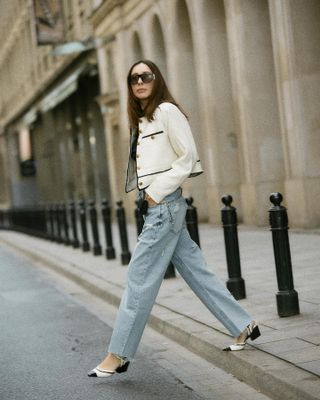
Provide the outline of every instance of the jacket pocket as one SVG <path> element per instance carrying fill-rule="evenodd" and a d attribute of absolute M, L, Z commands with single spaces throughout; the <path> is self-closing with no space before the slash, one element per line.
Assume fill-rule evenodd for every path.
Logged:
<path fill-rule="evenodd" d="M 164 133 L 163 129 L 162 131 L 158 131 L 147 135 L 142 136 L 141 139 L 150 138 L 154 139 L 156 135 L 162 134 Z"/>

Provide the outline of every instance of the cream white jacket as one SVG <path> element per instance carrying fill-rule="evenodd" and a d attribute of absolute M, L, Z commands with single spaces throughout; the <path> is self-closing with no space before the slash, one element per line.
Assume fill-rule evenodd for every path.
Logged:
<path fill-rule="evenodd" d="M 197 176 L 203 172 L 191 130 L 187 119 L 177 107 L 171 103 L 165 102 L 158 106 L 154 115 L 154 119 L 150 122 L 144 117 L 140 119 L 137 143 L 136 160 L 131 157 L 132 145 L 135 133 L 131 134 L 129 159 L 125 189 L 128 192 L 138 187 L 139 190 L 145 190 L 157 203 L 161 202 L 165 196 L 170 194 L 180 187 L 186 178 Z"/>

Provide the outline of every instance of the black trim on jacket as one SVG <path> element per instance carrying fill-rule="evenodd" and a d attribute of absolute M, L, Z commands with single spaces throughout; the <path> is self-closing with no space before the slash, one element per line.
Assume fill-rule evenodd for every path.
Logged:
<path fill-rule="evenodd" d="M 172 167 L 168 168 L 168 169 L 155 172 L 139 176 L 138 175 L 138 179 L 148 176 L 153 175 L 160 173 L 166 172 L 172 169 Z"/>
<path fill-rule="evenodd" d="M 146 135 L 141 137 L 141 139 L 142 139 L 152 136 L 159 134 L 164 133 L 163 129 L 162 131 L 160 131 Z"/>

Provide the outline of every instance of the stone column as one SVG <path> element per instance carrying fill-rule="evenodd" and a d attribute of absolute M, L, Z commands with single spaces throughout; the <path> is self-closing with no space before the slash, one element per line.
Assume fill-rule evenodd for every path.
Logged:
<path fill-rule="evenodd" d="M 100 76 L 101 90 L 102 94 L 99 99 L 101 110 L 103 116 L 106 147 L 106 162 L 108 167 L 110 191 L 110 204 L 114 212 L 115 201 L 122 199 L 126 208 L 133 208 L 132 204 L 135 198 L 135 192 L 130 195 L 126 195 L 124 189 L 126 176 L 129 145 L 129 130 L 126 109 L 127 91 L 126 80 L 127 70 L 130 64 L 127 48 L 128 37 L 125 31 L 122 31 L 117 34 L 116 41 L 108 46 L 108 48 L 100 48 L 98 54 L 98 61 Z M 128 216 L 128 220 L 132 222 L 133 214 L 130 209 Z M 111 69 L 109 65 L 113 65 Z"/>
<path fill-rule="evenodd" d="M 195 64 L 199 102 L 199 112 L 204 144 L 203 149 L 206 184 L 208 199 L 209 220 L 215 223 L 220 220 L 221 196 L 225 193 L 231 194 L 235 200 L 235 204 L 239 205 L 239 189 L 240 179 L 238 147 L 238 135 L 235 128 L 232 98 L 230 71 L 224 4 L 223 0 L 202 0 L 198 2 L 192 2 L 193 9 L 191 10 L 194 48 L 195 56 Z"/>
<path fill-rule="evenodd" d="M 320 116 L 319 108 L 320 102 L 320 26 L 319 22 L 320 4 L 319 0 L 309 0 L 304 2 L 295 0 L 269 0 L 270 10 L 278 94 L 281 117 L 281 130 L 285 160 L 285 199 L 288 209 L 291 226 L 308 227 L 319 226 L 320 218 Z"/>
<path fill-rule="evenodd" d="M 0 200 L 0 209 L 9 207 L 10 203 L 9 183 L 10 179 L 8 164 L 8 151 L 7 146 L 6 139 L 3 133 L 0 133 L 0 179 L 1 183 Z"/>
<path fill-rule="evenodd" d="M 187 7 L 186 2 L 173 2 L 167 0 L 167 25 L 164 30 L 164 37 L 166 49 L 168 72 L 168 84 L 171 92 L 179 104 L 187 114 L 203 167 L 206 169 L 204 158 L 204 151 L 205 145 L 201 120 L 204 112 L 199 108 L 197 80 L 197 76 L 195 68 L 195 58 L 192 25 L 193 24 L 192 13 Z M 183 185 L 183 195 L 187 197 L 191 196 L 195 198 L 195 203 L 197 207 L 199 220 L 207 220 L 208 216 L 208 212 L 206 186 L 206 176 L 203 174 L 195 178 L 186 179 Z"/>
<path fill-rule="evenodd" d="M 269 192 L 282 190 L 283 170 L 283 157 L 274 70 L 269 15 L 267 0 L 225 0 L 225 5 L 230 61 L 236 130 L 239 135 L 240 141 L 241 184 L 240 190 L 243 219 L 246 224 L 261 225 L 267 223 L 266 211 L 269 206 Z"/>

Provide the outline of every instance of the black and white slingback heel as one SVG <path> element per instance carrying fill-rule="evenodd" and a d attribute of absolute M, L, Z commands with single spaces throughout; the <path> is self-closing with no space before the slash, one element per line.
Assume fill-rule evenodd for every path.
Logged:
<path fill-rule="evenodd" d="M 244 338 L 243 342 L 237 343 L 235 343 L 223 349 L 223 351 L 236 351 L 243 350 L 247 341 L 249 338 L 253 341 L 261 335 L 259 328 L 256 322 L 257 321 L 252 321 L 246 328 L 244 332 L 242 333 L 246 333 L 246 337 Z"/>
<path fill-rule="evenodd" d="M 91 371 L 88 374 L 89 377 L 106 378 L 111 376 L 115 374 L 116 373 L 123 373 L 127 371 L 129 366 L 130 362 L 128 361 L 124 358 L 117 356 L 116 356 L 120 361 L 120 365 L 114 370 L 112 371 L 104 370 L 98 367 L 95 368 Z"/>

